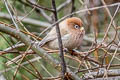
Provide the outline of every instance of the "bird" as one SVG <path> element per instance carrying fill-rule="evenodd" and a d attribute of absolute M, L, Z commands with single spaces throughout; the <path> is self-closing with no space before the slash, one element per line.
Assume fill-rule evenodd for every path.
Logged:
<path fill-rule="evenodd" d="M 83 40 L 83 38 L 85 34 L 85 30 L 83 26 L 83 23 L 81 19 L 77 17 L 71 17 L 69 18 L 68 18 L 59 23 L 59 25 L 61 37 L 63 48 L 68 49 L 66 50 L 71 50 L 77 48 L 78 46 L 79 48 Z M 54 26 L 50 31 L 39 43 L 39 47 L 46 47 L 53 50 L 57 50 L 59 49 L 58 40 L 57 36 L 56 29 Z"/>

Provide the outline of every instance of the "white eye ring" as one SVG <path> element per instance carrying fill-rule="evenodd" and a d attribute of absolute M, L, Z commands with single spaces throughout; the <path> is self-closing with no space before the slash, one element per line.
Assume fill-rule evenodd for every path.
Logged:
<path fill-rule="evenodd" d="M 80 26 L 78 25 L 74 25 L 75 30 L 76 29 L 80 29 Z"/>

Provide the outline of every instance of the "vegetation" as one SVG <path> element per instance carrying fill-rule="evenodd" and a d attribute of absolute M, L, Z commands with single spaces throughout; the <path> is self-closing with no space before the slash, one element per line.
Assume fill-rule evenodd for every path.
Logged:
<path fill-rule="evenodd" d="M 0 11 L 0 74 L 1 72 L 0 79 L 3 80 L 63 80 L 61 79 L 68 80 L 81 80 L 85 79 L 86 80 L 91 79 L 91 80 L 95 79 L 96 80 L 100 78 L 101 80 L 105 78 L 112 79 L 110 80 L 116 79 L 120 79 L 120 58 L 119 54 L 120 50 L 120 12 L 119 8 L 120 4 L 119 0 L 95 0 L 97 1 L 92 0 L 36 0 L 0 0 L 0 6 L 1 4 Z M 72 16 L 75 16 L 81 18 L 86 32 L 83 42 L 80 48 L 78 48 L 71 52 L 71 51 L 64 52 L 64 56 L 59 57 L 60 55 L 60 51 L 57 51 L 38 47 L 38 42 L 40 42 L 50 30 L 53 27 L 58 23 L 67 18 Z M 63 57 L 65 58 L 65 65 L 61 64 Z M 55 7 L 57 10 L 57 16 L 55 16 Z M 66 64 L 66 69 L 65 74 L 63 71 L 65 68 Z M 59 20 L 55 20 L 56 17 Z M 54 6 L 54 1 L 56 6 Z"/>

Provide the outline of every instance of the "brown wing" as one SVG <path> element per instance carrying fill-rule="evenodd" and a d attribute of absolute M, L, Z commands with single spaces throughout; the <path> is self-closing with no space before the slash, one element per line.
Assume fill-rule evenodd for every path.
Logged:
<path fill-rule="evenodd" d="M 56 28 L 54 28 L 46 35 L 48 36 L 46 36 L 40 41 L 39 46 L 41 47 L 47 43 L 48 42 L 53 40 L 57 38 L 56 34 L 54 30 Z"/>
<path fill-rule="evenodd" d="M 47 36 L 42 39 L 39 44 L 40 47 L 44 46 L 47 42 L 54 40 L 57 38 L 56 30 L 54 26 L 51 31 L 47 34 Z M 68 33 L 66 26 L 66 24 L 64 20 L 63 23 L 62 21 L 59 25 L 61 33 L 61 37 Z"/>

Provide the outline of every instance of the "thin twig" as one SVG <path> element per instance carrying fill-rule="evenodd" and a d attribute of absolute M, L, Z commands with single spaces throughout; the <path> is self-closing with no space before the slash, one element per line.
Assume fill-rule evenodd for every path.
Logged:
<path fill-rule="evenodd" d="M 63 17 L 56 22 L 51 25 L 52 26 L 48 27 L 38 35 L 40 36 L 48 30 L 55 26 L 58 22 L 59 23 L 68 17 L 71 17 L 69 16 L 77 14 L 88 11 L 95 10 L 99 9 L 104 8 L 107 6 L 108 7 L 117 6 L 115 5 L 120 5 L 120 3 L 115 3 L 113 4 L 108 5 L 104 6 L 101 6 L 90 8 L 80 10 L 69 14 Z"/>
<path fill-rule="evenodd" d="M 34 77 L 39 78 L 39 77 L 35 75 L 32 71 L 24 66 L 23 66 L 20 64 L 19 66 L 21 67 L 33 75 Z M 8 57 L 1 55 L 1 57 L 6 58 L 4 59 L 10 60 Z M 14 62 L 12 63 L 15 63 L 17 66 L 14 68 L 18 67 L 18 63 Z M 6 72 L 6 71 L 7 70 L 3 71 Z M 10 68 L 10 70 L 11 70 L 11 69 Z"/>
<path fill-rule="evenodd" d="M 64 3 L 60 4 L 57 8 L 57 12 L 58 12 L 69 4 L 70 4 L 72 0 L 66 0 Z"/>
<path fill-rule="evenodd" d="M 39 5 L 35 4 L 28 0 L 25 0 L 30 3 L 30 4 L 42 9 L 52 12 L 54 12 L 54 10 L 52 9 L 47 8 Z"/>
<path fill-rule="evenodd" d="M 31 7 L 31 8 L 35 8 L 35 9 L 38 12 L 39 11 L 47 21 L 48 20 L 51 24 L 52 20 L 51 17 L 50 17 L 45 13 L 44 9 L 42 9 L 28 3 L 27 3 L 21 0 L 18 1 L 26 5 L 27 6 Z M 36 3 L 36 2 L 34 2 L 35 0 L 34 1 L 31 1 L 32 4 L 33 2 Z"/>
<path fill-rule="evenodd" d="M 103 0 L 100 1 L 102 2 L 104 6 L 106 6 L 105 8 L 110 18 L 112 19 L 112 16 L 109 9 L 108 8 L 106 5 L 105 1 Z M 113 26 L 116 27 L 115 22 L 113 19 Z"/>
<path fill-rule="evenodd" d="M 31 63 L 32 61 L 32 63 L 40 59 L 41 59 L 41 57 L 38 57 L 34 58 L 30 60 L 29 61 L 28 63 L 28 61 L 24 62 L 21 64 L 19 65 L 23 66 L 29 64 L 30 61 Z M 0 71 L 0 73 L 8 72 L 9 71 L 16 68 L 17 67 L 19 66 L 17 65 L 15 66 L 13 66 L 10 68 L 5 69 Z M 13 61 L 12 61 L 13 63 L 15 62 Z"/>
<path fill-rule="evenodd" d="M 72 0 L 72 2 L 71 13 L 73 13 L 75 10 L 75 0 Z M 72 17 L 73 15 L 70 16 Z"/>
<path fill-rule="evenodd" d="M 36 19 L 26 18 L 26 16 L 18 16 L 19 21 L 17 22 L 22 21 L 24 23 L 31 24 L 32 25 L 46 27 L 50 27 L 52 25 L 50 23 L 42 21 L 34 20 Z M 8 14 L 1 12 L 0 13 L 0 18 L 8 19 L 12 19 L 11 18 Z M 14 15 L 13 17 L 16 19 L 16 17 Z"/>
<path fill-rule="evenodd" d="M 58 39 L 59 48 L 60 52 L 61 63 L 62 69 L 62 75 L 64 80 L 65 80 L 66 66 L 65 60 L 64 59 L 63 48 L 61 36 L 60 31 L 59 24 L 57 22 L 56 27 L 56 31 Z M 54 13 L 55 22 L 56 21 L 58 21 L 56 7 L 55 0 L 52 0 L 52 6 L 54 10 L 53 14 Z"/>
<path fill-rule="evenodd" d="M 8 11 L 13 22 L 17 30 L 19 31 L 19 28 L 15 21 L 15 20 L 9 8 L 8 9 L 8 4 L 6 0 L 4 0 L 5 5 Z"/>

